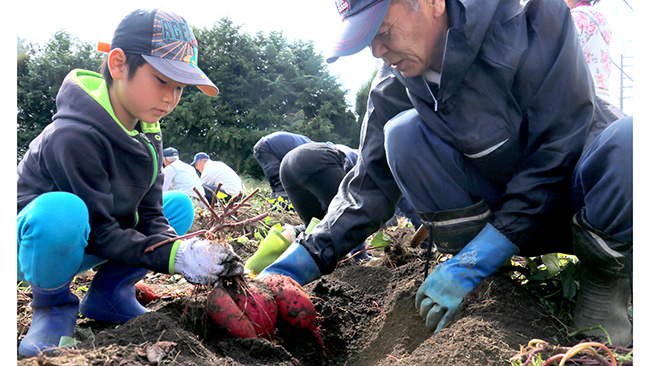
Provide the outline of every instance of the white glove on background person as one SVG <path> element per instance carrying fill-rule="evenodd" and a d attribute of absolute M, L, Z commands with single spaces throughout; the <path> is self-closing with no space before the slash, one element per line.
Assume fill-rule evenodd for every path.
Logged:
<path fill-rule="evenodd" d="M 243 274 L 244 268 L 242 260 L 234 251 L 230 244 L 219 244 L 204 239 L 192 238 L 191 239 L 180 241 L 176 249 L 173 272 L 182 274 L 188 282 L 193 284 L 208 285 L 212 285 L 221 277 L 230 277 Z"/>

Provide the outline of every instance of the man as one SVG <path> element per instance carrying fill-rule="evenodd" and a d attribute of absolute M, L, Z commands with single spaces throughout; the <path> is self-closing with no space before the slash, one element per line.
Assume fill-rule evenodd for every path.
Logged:
<path fill-rule="evenodd" d="M 224 163 L 220 161 L 212 161 L 207 153 L 199 152 L 194 156 L 194 160 L 190 165 L 201 173 L 200 178 L 201 183 L 205 189 L 208 202 L 212 202 L 212 197 L 219 183 L 223 184 L 219 190 L 224 194 L 224 199 L 229 200 L 230 197 L 247 190 L 242 180 L 234 170 Z"/>
<path fill-rule="evenodd" d="M 274 196 L 282 197 L 288 200 L 288 196 L 280 180 L 280 166 L 283 159 L 290 151 L 302 145 L 314 142 L 309 138 L 300 134 L 283 131 L 277 131 L 260 138 L 254 146 L 253 151 L 254 156 L 261 167 L 269 183 Z"/>
<path fill-rule="evenodd" d="M 575 331 L 602 324 L 615 345 L 628 346 L 632 340 L 632 327 L 627 315 L 631 291 L 632 215 L 632 117 L 617 120 L 604 105 L 595 102 L 594 88 L 568 9 L 562 0 L 530 1 L 416 0 L 336 0 L 345 27 L 327 62 L 352 54 L 369 46 L 374 56 L 385 61 L 371 87 L 357 166 L 347 174 L 324 219 L 310 234 L 298 237 L 280 258 L 259 275 L 283 273 L 304 284 L 332 271 L 338 260 L 361 238 L 376 230 L 391 215 L 402 193 L 420 215 L 440 253 L 456 254 L 431 272 L 416 294 L 416 307 L 430 329 L 440 330 L 452 320 L 464 296 L 514 254 L 532 256 L 555 252 L 575 253 L 581 261 L 581 280 L 572 327 Z M 603 339 L 603 333 L 592 329 L 583 335 Z"/>
<path fill-rule="evenodd" d="M 163 150 L 163 163 L 165 167 L 163 171 L 164 175 L 163 188 L 163 192 L 174 190 L 182 191 L 190 197 L 194 203 L 200 207 L 204 206 L 194 188 L 196 188 L 205 198 L 205 193 L 195 169 L 188 164 L 179 159 L 178 149 L 170 147 Z"/>

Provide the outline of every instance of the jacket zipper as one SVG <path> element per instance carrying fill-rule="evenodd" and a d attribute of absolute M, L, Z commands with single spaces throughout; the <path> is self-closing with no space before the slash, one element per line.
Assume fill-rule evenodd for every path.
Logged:
<path fill-rule="evenodd" d="M 438 103 L 437 99 L 432 92 L 426 80 L 424 80 L 425 85 L 426 85 L 429 92 L 434 101 L 434 112 L 437 112 L 438 110 Z"/>
<path fill-rule="evenodd" d="M 155 180 L 157 177 L 157 155 L 154 147 L 150 140 L 144 133 L 140 133 L 141 138 L 143 139 L 149 148 L 150 151 L 152 155 L 153 161 L 153 169 L 152 179 L 150 184 L 150 188 L 154 184 Z"/>

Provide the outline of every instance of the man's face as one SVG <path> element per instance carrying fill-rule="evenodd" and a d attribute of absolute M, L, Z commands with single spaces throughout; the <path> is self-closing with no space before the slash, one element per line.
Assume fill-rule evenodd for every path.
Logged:
<path fill-rule="evenodd" d="M 448 28 L 448 23 L 444 0 L 437 0 L 433 3 L 429 1 L 421 1 L 419 10 L 413 10 L 407 5 L 400 3 L 391 4 L 377 34 L 371 43 L 370 47 L 374 57 L 383 59 L 384 63 L 401 73 L 405 77 L 411 77 L 421 75 L 430 68 L 440 73 L 444 51 L 446 32 Z"/>
<path fill-rule="evenodd" d="M 195 165 L 195 167 L 201 174 L 203 171 L 203 169 L 206 161 L 205 159 L 201 159 L 197 161 Z"/>

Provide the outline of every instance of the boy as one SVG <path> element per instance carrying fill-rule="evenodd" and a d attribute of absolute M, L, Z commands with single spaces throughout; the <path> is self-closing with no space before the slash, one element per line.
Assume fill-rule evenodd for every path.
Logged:
<path fill-rule="evenodd" d="M 170 240 L 189 231 L 194 215 L 190 198 L 181 192 L 162 193 L 162 143 L 159 120 L 176 108 L 185 85 L 195 85 L 212 97 L 219 90 L 197 66 L 197 41 L 185 19 L 174 13 L 155 9 L 134 11 L 125 17 L 115 31 L 101 75 L 89 71 L 73 70 L 64 80 L 57 98 L 57 111 L 52 122 L 31 144 L 28 152 L 18 166 L 17 197 L 17 280 L 29 282 L 33 292 L 33 317 L 30 329 L 19 345 L 20 355 L 33 355 L 52 349 L 72 336 L 78 312 L 98 320 L 122 323 L 148 311 L 136 302 L 134 284 L 150 270 L 165 273 L 179 273 L 194 284 L 212 284 L 221 275 L 243 273 L 242 262 L 227 245 L 210 246 L 206 240 Z M 68 289 L 74 275 L 103 263 L 81 303 Z M 150 251 L 145 249 L 167 240 L 171 242 Z"/>

